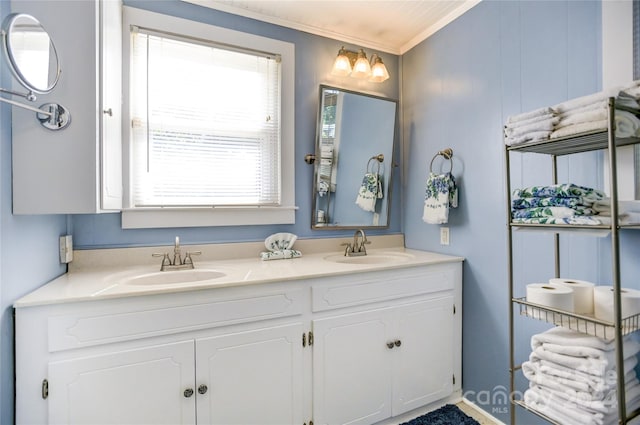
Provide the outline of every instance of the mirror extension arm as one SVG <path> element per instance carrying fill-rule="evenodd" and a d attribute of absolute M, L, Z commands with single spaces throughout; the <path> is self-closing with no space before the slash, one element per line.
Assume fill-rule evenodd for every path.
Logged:
<path fill-rule="evenodd" d="M 50 103 L 43 104 L 40 108 L 35 107 L 12 100 L 0 97 L 0 101 L 35 112 L 40 123 L 46 128 L 52 130 L 58 130 L 63 129 L 68 126 L 71 120 L 71 116 L 67 109 L 60 104 Z M 0 88 L 0 91 L 7 91 L 5 90 Z"/>

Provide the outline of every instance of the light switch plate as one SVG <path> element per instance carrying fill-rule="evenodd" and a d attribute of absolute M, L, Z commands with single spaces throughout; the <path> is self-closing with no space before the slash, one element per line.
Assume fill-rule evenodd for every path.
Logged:
<path fill-rule="evenodd" d="M 447 227 L 441 227 L 440 230 L 440 244 L 443 245 L 449 245 L 450 241 L 449 239 L 450 235 L 449 228 Z"/>
<path fill-rule="evenodd" d="M 59 238 L 59 242 L 60 262 L 63 263 L 70 263 L 73 259 L 73 246 L 72 235 L 64 235 Z"/>

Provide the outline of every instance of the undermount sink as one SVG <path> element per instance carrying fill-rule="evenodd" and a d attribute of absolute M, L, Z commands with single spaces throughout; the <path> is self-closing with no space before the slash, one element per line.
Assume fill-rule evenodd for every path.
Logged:
<path fill-rule="evenodd" d="M 357 264 L 381 264 L 404 263 L 410 261 L 413 257 L 412 255 L 403 253 L 389 252 L 383 253 L 373 253 L 362 256 L 346 256 L 343 254 L 336 254 L 325 257 L 324 260 L 338 263 Z"/>
<path fill-rule="evenodd" d="M 126 279 L 124 283 L 128 285 L 164 285 L 199 282 L 216 279 L 226 276 L 226 274 L 217 270 L 205 269 L 192 269 L 186 270 L 163 271 L 143 274 Z"/>

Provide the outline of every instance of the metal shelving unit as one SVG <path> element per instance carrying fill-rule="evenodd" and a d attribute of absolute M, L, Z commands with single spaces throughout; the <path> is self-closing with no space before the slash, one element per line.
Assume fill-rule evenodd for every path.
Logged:
<path fill-rule="evenodd" d="M 615 338 L 616 352 L 617 386 L 619 423 L 624 424 L 640 414 L 640 410 L 627 414 L 624 379 L 623 336 L 640 329 L 640 314 L 625 318 L 621 315 L 619 239 L 619 232 L 623 229 L 639 229 L 640 226 L 621 226 L 618 221 L 618 198 L 616 147 L 640 144 L 640 138 L 615 138 L 615 110 L 625 110 L 640 116 L 640 110 L 620 106 L 616 107 L 615 98 L 609 98 L 608 107 L 608 129 L 583 133 L 567 137 L 513 146 L 506 146 L 505 150 L 507 201 L 507 229 L 509 294 L 510 366 L 510 394 L 515 394 L 515 375 L 521 368 L 521 364 L 516 364 L 514 342 L 515 331 L 514 326 L 515 310 L 519 310 L 520 315 L 607 339 Z M 525 298 L 516 297 L 514 293 L 513 244 L 513 233 L 516 230 L 545 231 L 554 233 L 555 269 L 555 277 L 560 277 L 560 234 L 566 232 L 596 233 L 600 236 L 610 235 L 611 241 L 612 273 L 612 282 L 614 289 L 614 322 L 606 322 L 589 315 L 580 315 L 527 302 Z M 557 156 L 607 149 L 609 155 L 611 214 L 611 223 L 607 225 L 556 225 L 511 223 L 511 198 L 510 157 L 511 153 L 533 153 L 549 155 L 552 160 L 553 182 L 557 184 Z M 535 414 L 552 423 L 556 422 L 522 402 L 511 397 L 512 406 L 519 406 Z M 516 425 L 515 409 L 511 408 L 511 424 Z"/>

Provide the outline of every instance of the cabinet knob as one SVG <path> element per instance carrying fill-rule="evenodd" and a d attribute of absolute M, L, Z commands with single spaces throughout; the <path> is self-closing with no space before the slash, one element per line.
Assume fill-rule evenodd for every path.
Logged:
<path fill-rule="evenodd" d="M 205 394 L 207 392 L 208 388 L 206 385 L 203 384 L 198 387 L 198 393 L 201 394 Z"/>
<path fill-rule="evenodd" d="M 394 345 L 394 342 L 387 342 L 387 344 L 386 344 L 389 349 L 393 349 Z"/>
<path fill-rule="evenodd" d="M 402 343 L 401 342 L 400 340 L 396 340 L 394 343 L 396 347 L 400 347 Z"/>
<path fill-rule="evenodd" d="M 192 396 L 194 394 L 194 390 L 190 388 L 184 390 L 184 397 L 188 398 Z"/>
<path fill-rule="evenodd" d="M 108 108 L 110 109 L 103 110 L 103 113 L 110 116 L 113 116 L 113 113 L 112 108 Z"/>

